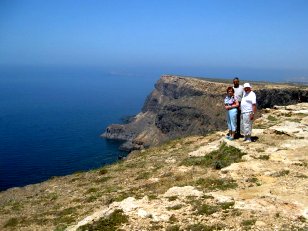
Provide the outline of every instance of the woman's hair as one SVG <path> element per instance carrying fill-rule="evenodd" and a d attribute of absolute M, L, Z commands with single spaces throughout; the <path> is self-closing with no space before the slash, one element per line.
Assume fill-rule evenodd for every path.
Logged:
<path fill-rule="evenodd" d="M 233 90 L 232 91 L 234 94 L 234 90 L 233 87 L 229 86 L 227 89 L 227 94 L 229 90 Z"/>

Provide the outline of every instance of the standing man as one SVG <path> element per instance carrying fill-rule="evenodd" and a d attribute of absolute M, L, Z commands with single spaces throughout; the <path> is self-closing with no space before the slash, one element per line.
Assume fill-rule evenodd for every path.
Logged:
<path fill-rule="evenodd" d="M 243 95 L 244 91 L 243 86 L 239 84 L 239 79 L 240 78 L 236 77 L 233 79 L 233 83 L 234 95 L 236 96 L 239 103 L 239 107 L 237 107 L 237 124 L 235 137 L 238 138 L 242 137 L 241 136 L 240 123 L 241 125 L 241 110 L 240 108 L 241 102 Z"/>
<path fill-rule="evenodd" d="M 244 86 L 244 92 L 241 103 L 241 124 L 242 132 L 244 135 L 244 141 L 247 142 L 251 142 L 252 125 L 254 117 L 254 113 L 255 114 L 257 109 L 256 106 L 256 94 L 251 90 L 251 86 L 249 83 L 245 83 Z"/>

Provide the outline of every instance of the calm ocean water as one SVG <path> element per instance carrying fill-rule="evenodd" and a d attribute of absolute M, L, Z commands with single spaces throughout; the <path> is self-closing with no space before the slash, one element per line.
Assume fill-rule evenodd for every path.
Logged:
<path fill-rule="evenodd" d="M 118 150 L 119 142 L 102 139 L 100 136 L 109 124 L 121 122 L 121 118 L 128 115 L 134 115 L 140 111 L 146 97 L 151 91 L 159 76 L 153 77 L 145 77 L 124 76 L 107 74 L 97 69 L 39 69 L 35 68 L 29 69 L 2 69 L 0 71 L 0 191 L 12 187 L 36 183 L 46 180 L 53 176 L 59 176 L 99 167 L 116 161 L 119 155 L 127 154 Z"/>

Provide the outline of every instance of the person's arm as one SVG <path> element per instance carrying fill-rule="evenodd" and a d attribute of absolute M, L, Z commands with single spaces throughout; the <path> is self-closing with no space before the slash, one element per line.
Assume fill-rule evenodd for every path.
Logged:
<path fill-rule="evenodd" d="M 254 118 L 254 114 L 256 113 L 257 109 L 256 104 L 252 104 L 252 108 L 253 110 L 251 114 L 250 115 L 250 119 L 253 120 Z"/>
<path fill-rule="evenodd" d="M 256 104 L 253 104 L 252 106 L 253 110 L 254 115 L 255 114 L 257 110 Z"/>
<path fill-rule="evenodd" d="M 232 105 L 232 108 L 238 108 L 240 105 L 238 100 L 236 100 L 234 105 Z"/>
<path fill-rule="evenodd" d="M 239 107 L 239 103 L 236 99 L 235 102 L 231 105 L 225 105 L 226 110 L 228 110 Z"/>

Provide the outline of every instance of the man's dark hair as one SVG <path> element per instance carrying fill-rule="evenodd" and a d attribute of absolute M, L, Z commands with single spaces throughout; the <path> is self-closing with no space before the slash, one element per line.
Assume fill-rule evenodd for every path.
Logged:
<path fill-rule="evenodd" d="M 232 80 L 240 80 L 238 79 L 240 78 L 236 77 Z"/>

